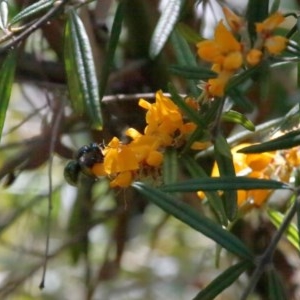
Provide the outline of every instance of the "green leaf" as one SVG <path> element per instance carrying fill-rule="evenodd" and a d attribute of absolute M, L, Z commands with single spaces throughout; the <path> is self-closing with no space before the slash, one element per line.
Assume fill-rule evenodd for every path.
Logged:
<path fill-rule="evenodd" d="M 195 56 L 195 55 L 191 50 L 191 49 L 186 40 L 182 37 L 177 28 L 175 28 L 171 35 L 171 40 L 175 53 L 179 65 L 181 65 L 191 67 L 197 67 L 197 62 Z"/>
<path fill-rule="evenodd" d="M 172 148 L 167 148 L 164 153 L 163 168 L 162 175 L 163 173 L 163 181 L 165 184 L 178 182 L 177 181 L 178 175 L 178 162 L 177 153 L 176 149 Z"/>
<path fill-rule="evenodd" d="M 98 93 L 98 85 L 91 47 L 84 26 L 79 17 L 74 10 L 71 10 L 68 16 L 65 32 L 65 45 L 64 49 L 66 70 L 69 90 L 73 107 L 78 114 L 87 113 L 94 129 L 102 129 L 102 119 L 100 107 L 100 101 Z"/>
<path fill-rule="evenodd" d="M 174 65 L 169 67 L 169 70 L 174 74 L 187 78 L 187 79 L 204 80 L 217 77 L 217 73 L 214 72 L 208 69 L 199 67 L 197 66 L 188 66 L 178 65 Z"/>
<path fill-rule="evenodd" d="M 270 12 L 270 14 L 272 14 L 278 11 L 280 6 L 281 0 L 274 0 L 271 7 Z"/>
<path fill-rule="evenodd" d="M 255 131 L 255 125 L 248 119 L 242 114 L 236 111 L 231 110 L 222 114 L 222 120 L 225 121 L 232 122 L 241 125 L 250 131 Z"/>
<path fill-rule="evenodd" d="M 192 299 L 195 300 L 211 300 L 216 298 L 222 291 L 233 283 L 238 279 L 240 275 L 252 266 L 252 263 L 246 260 L 247 261 L 242 261 L 230 267 L 226 270 L 223 272 L 206 287 Z"/>
<path fill-rule="evenodd" d="M 206 191 L 205 194 L 209 203 L 216 214 L 218 218 L 223 225 L 227 226 L 227 218 L 222 200 L 220 197 L 217 192 L 213 191 L 210 192 Z M 201 167 L 192 157 L 185 155 L 184 155 L 180 157 L 180 160 L 182 164 L 188 171 L 190 175 L 194 178 L 209 178 L 209 177 L 206 173 Z"/>
<path fill-rule="evenodd" d="M 171 41 L 174 51 L 178 64 L 182 66 L 193 67 L 197 67 L 197 62 L 194 53 L 192 52 L 190 47 L 186 41 L 180 34 L 176 27 L 176 29 L 172 32 L 171 37 Z M 188 85 L 190 90 L 194 96 L 198 96 L 199 92 L 199 90 L 197 86 L 199 81 L 195 80 L 188 80 Z"/>
<path fill-rule="evenodd" d="M 296 200 L 297 201 L 296 203 L 297 219 L 296 218 L 297 226 L 298 238 L 298 242 L 299 242 L 297 247 L 298 247 L 299 250 L 300 248 L 300 202 Z"/>
<path fill-rule="evenodd" d="M 284 285 L 281 279 L 278 274 L 274 268 L 270 268 L 267 273 L 268 277 L 268 299 L 273 300 L 284 300 L 284 299 L 288 300 L 289 298 L 287 295 L 287 293 Z"/>
<path fill-rule="evenodd" d="M 264 189 L 293 189 L 289 185 L 282 182 L 277 181 L 273 180 L 260 179 L 237 176 L 238 177 L 215 177 L 196 179 L 191 179 L 179 182 L 175 184 L 164 185 L 160 189 L 165 192 L 188 192 L 207 191 L 230 190 L 241 190 Z"/>
<path fill-rule="evenodd" d="M 232 161 L 232 156 L 231 149 L 226 139 L 220 134 L 216 137 L 215 146 L 215 151 L 216 151 L 218 155 L 222 155 L 222 156 L 226 157 Z M 235 172 L 230 172 L 234 175 L 232 176 L 235 176 Z M 230 176 L 230 174 L 223 174 L 226 176 Z M 222 171 L 219 167 L 220 172 Z M 232 165 L 233 167 L 233 164 Z"/>
<path fill-rule="evenodd" d="M 259 82 L 259 96 L 262 102 L 268 98 L 270 93 L 271 85 L 271 80 L 270 65 L 268 61 L 265 61 L 265 62 L 261 64 L 261 68 L 259 72 L 258 71 L 257 76 L 255 79 L 256 82 Z"/>
<path fill-rule="evenodd" d="M 7 1 L 1 1 L 0 4 L 0 30 L 1 28 L 4 32 L 7 28 L 8 22 L 8 15 L 9 13 Z"/>
<path fill-rule="evenodd" d="M 85 104 L 82 91 L 81 93 L 80 78 L 76 71 L 77 66 L 76 63 L 76 59 L 74 54 L 74 50 L 73 41 L 71 35 L 71 22 L 67 22 L 65 29 L 64 52 L 64 61 L 67 78 L 67 82 L 69 90 L 70 98 L 73 109 L 77 114 L 82 115 L 85 113 Z"/>
<path fill-rule="evenodd" d="M 201 119 L 198 114 L 194 109 L 187 105 L 183 99 L 177 92 L 174 86 L 170 83 L 169 82 L 168 88 L 171 95 L 172 101 L 185 113 L 189 120 L 203 127 L 205 127 L 205 125 L 203 121 Z"/>
<path fill-rule="evenodd" d="M 198 126 L 191 134 L 185 144 L 183 149 L 182 149 L 181 153 L 185 153 L 189 151 L 190 151 L 191 147 L 194 142 L 197 142 L 204 138 L 206 133 L 202 126 Z M 201 121 L 202 124 L 205 124 L 203 123 L 205 122 Z M 206 138 L 206 142 L 208 139 L 209 138 Z"/>
<path fill-rule="evenodd" d="M 177 24 L 176 29 L 181 36 L 188 42 L 194 44 L 195 44 L 203 40 L 203 38 L 194 30 L 189 26 L 184 23 L 181 23 L 181 22 Z"/>
<path fill-rule="evenodd" d="M 252 41 L 256 38 L 256 34 L 255 23 L 260 22 L 262 21 L 268 17 L 269 1 L 267 0 L 249 0 L 246 12 L 246 19 L 248 23 L 248 28 L 250 36 Z"/>
<path fill-rule="evenodd" d="M 105 62 L 104 61 L 102 72 L 100 84 L 100 99 L 102 100 L 103 96 L 104 96 L 109 76 L 113 63 L 115 54 L 119 40 L 122 28 L 122 23 L 123 23 L 125 7 L 125 1 L 120 1 L 116 11 L 112 27 L 111 34 L 108 44 L 107 55 Z"/>
<path fill-rule="evenodd" d="M 10 26 L 26 18 L 31 17 L 34 15 L 38 14 L 43 11 L 54 5 L 55 0 L 41 0 L 32 4 L 25 8 L 19 13 L 11 19 L 10 24 Z"/>
<path fill-rule="evenodd" d="M 228 93 L 228 95 L 230 98 L 235 104 L 246 112 L 252 112 L 254 108 L 254 106 L 252 102 L 247 99 L 244 95 L 244 92 L 239 90 L 238 88 L 232 88 Z"/>
<path fill-rule="evenodd" d="M 132 186 L 150 201 L 168 213 L 172 215 L 197 231 L 200 232 L 220 245 L 229 251 L 244 259 L 253 260 L 253 255 L 249 249 L 235 236 L 218 225 L 210 219 L 202 215 L 186 203 L 182 202 L 167 194 L 157 189 L 155 189 L 141 182 L 135 182 Z"/>
<path fill-rule="evenodd" d="M 250 146 L 238 150 L 238 152 L 243 153 L 258 153 L 267 152 L 285 149 L 289 149 L 293 147 L 298 146 L 300 145 L 300 130 L 296 130 L 288 133 L 275 139 L 263 143 Z"/>
<path fill-rule="evenodd" d="M 296 249 L 300 250 L 299 245 L 299 234 L 297 226 L 293 223 L 290 223 L 287 229 L 286 234 L 287 238 L 290 242 Z M 277 211 L 270 209 L 268 211 L 268 215 L 270 219 L 274 226 L 278 229 L 281 225 L 285 217 L 283 214 Z"/>
<path fill-rule="evenodd" d="M 230 95 L 232 90 L 237 88 L 240 85 L 246 81 L 252 78 L 253 75 L 261 69 L 263 64 L 260 64 L 256 66 L 246 70 L 232 77 L 226 87 L 225 92 Z"/>
<path fill-rule="evenodd" d="M 17 54 L 16 50 L 12 51 L 11 51 L 5 59 L 1 67 L 0 72 L 1 76 L 0 77 L 0 100 L 1 98 L 0 105 L 0 140 L 1 138 L 3 129 L 7 110 L 11 93 L 14 78 L 15 70 L 16 66 Z"/>
<path fill-rule="evenodd" d="M 170 0 L 166 2 L 159 20 L 157 24 L 150 42 L 149 55 L 153 59 L 159 54 L 167 41 L 179 17 L 182 4 L 182 0 Z"/>
<path fill-rule="evenodd" d="M 214 148 L 215 157 L 216 161 L 219 171 L 221 177 L 235 177 L 235 172 L 231 150 L 230 146 L 225 138 L 220 134 L 216 138 Z M 233 220 L 235 218 L 238 209 L 237 204 L 237 190 L 224 190 L 224 205 L 227 216 L 229 220 Z"/>
<path fill-rule="evenodd" d="M 70 236 L 75 236 L 81 233 L 80 239 L 75 243 L 70 246 L 69 249 L 73 264 L 76 264 L 82 255 L 87 256 L 89 249 L 89 245 L 88 232 L 91 227 L 93 206 L 92 200 L 92 186 L 93 184 L 89 177 L 80 176 L 77 195 L 74 203 L 71 209 L 70 215 L 68 221 L 68 225 L 67 229 Z"/>

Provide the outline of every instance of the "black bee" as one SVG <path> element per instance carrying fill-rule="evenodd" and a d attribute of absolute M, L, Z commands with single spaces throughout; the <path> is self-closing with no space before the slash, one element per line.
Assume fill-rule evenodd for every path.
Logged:
<path fill-rule="evenodd" d="M 93 177 L 94 176 L 91 170 L 94 164 L 103 162 L 104 158 L 103 152 L 103 148 L 102 144 L 92 143 L 90 145 L 86 145 L 80 148 L 77 153 L 74 160 L 70 161 L 66 166 L 64 170 L 64 176 L 67 182 L 72 185 L 77 185 L 80 172 L 88 176 Z"/>

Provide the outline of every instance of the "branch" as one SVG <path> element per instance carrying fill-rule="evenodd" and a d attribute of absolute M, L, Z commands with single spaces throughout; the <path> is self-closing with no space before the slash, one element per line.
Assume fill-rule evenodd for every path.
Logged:
<path fill-rule="evenodd" d="M 20 42 L 26 38 L 33 32 L 49 21 L 59 10 L 63 8 L 63 6 L 67 4 L 70 0 L 60 0 L 62 1 L 57 1 L 57 5 L 54 1 L 54 6 L 43 16 L 40 18 L 34 23 L 22 32 L 22 33 L 15 37 L 13 36 L 11 41 L 7 43 L 4 47 L 0 48 L 0 54 L 8 52 L 13 48 Z"/>
<path fill-rule="evenodd" d="M 259 279 L 266 269 L 272 262 L 273 255 L 279 241 L 282 237 L 293 218 L 297 212 L 297 206 L 300 199 L 299 190 L 298 192 L 297 199 L 288 213 L 287 213 L 285 218 L 280 227 L 273 237 L 269 245 L 261 257 L 258 258 L 258 262 L 254 271 L 250 279 L 249 285 L 247 287 L 244 291 L 241 300 L 246 300 L 255 287 Z"/>

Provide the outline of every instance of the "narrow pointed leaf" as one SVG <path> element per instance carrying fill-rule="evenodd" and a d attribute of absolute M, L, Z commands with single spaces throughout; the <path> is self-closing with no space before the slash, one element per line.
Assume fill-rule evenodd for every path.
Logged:
<path fill-rule="evenodd" d="M 214 72 L 208 69 L 203 68 L 196 66 L 186 66 L 178 65 L 174 65 L 169 67 L 169 70 L 174 74 L 187 78 L 187 79 L 204 80 L 217 77 L 217 73 Z"/>
<path fill-rule="evenodd" d="M 261 64 L 242 72 L 238 74 L 233 77 L 232 78 L 227 85 L 226 88 L 225 92 L 229 95 L 231 91 L 236 88 L 241 84 L 250 79 L 251 79 L 252 76 L 262 68 L 262 66 Z"/>
<path fill-rule="evenodd" d="M 191 49 L 186 40 L 182 37 L 177 29 L 176 29 L 172 32 L 171 37 L 171 41 L 177 61 L 179 65 L 190 67 L 197 67 L 197 62 L 194 54 Z M 187 81 L 190 90 L 193 95 L 196 96 L 199 94 L 199 90 L 197 86 L 199 81 L 191 79 Z"/>
<path fill-rule="evenodd" d="M 273 300 L 285 300 L 289 299 L 284 285 L 278 274 L 274 268 L 273 268 L 269 270 L 267 274 L 268 276 L 268 299 Z"/>
<path fill-rule="evenodd" d="M 253 255 L 249 249 L 235 236 L 218 225 L 210 219 L 202 215 L 186 203 L 182 202 L 167 194 L 157 189 L 155 189 L 141 182 L 135 182 L 132 186 L 150 201 L 168 213 L 172 215 L 199 232 L 210 238 L 229 251 L 244 259 L 253 260 Z"/>
<path fill-rule="evenodd" d="M 259 100 L 260 98 L 262 102 L 269 98 L 270 93 L 270 89 L 272 88 L 270 67 L 270 63 L 269 62 L 265 62 L 261 64 L 261 68 L 259 72 L 257 74 L 255 78 L 256 81 L 260 83 L 259 86 Z"/>
<path fill-rule="evenodd" d="M 258 0 L 249 0 L 246 12 L 246 18 L 248 22 L 248 28 L 251 39 L 254 40 L 256 36 L 255 23 L 260 22 L 267 18 L 268 14 L 269 5 L 269 1 L 267 0 L 262 0 L 264 1 Z"/>
<path fill-rule="evenodd" d="M 281 0 L 274 0 L 271 6 L 270 13 L 271 14 L 272 14 L 278 11 L 280 6 Z"/>
<path fill-rule="evenodd" d="M 206 195 L 207 198 L 209 203 L 223 225 L 227 226 L 227 218 L 222 200 L 216 191 L 206 191 L 205 195 Z M 193 178 L 209 178 L 209 177 L 206 173 L 196 161 L 189 156 L 180 156 L 180 162 L 181 160 L 182 164 L 188 171 Z"/>
<path fill-rule="evenodd" d="M 300 249 L 300 205 L 299 201 L 295 200 L 298 202 L 296 202 L 297 216 L 296 220 L 297 224 L 298 240 L 298 249 Z"/>
<path fill-rule="evenodd" d="M 119 40 L 122 28 L 122 25 L 124 17 L 125 5 L 125 1 L 120 1 L 117 8 L 114 19 L 112 27 L 111 34 L 108 44 L 107 52 L 107 56 L 103 66 L 101 77 L 99 95 L 100 93 L 100 100 L 102 100 L 103 96 L 104 96 L 110 72 L 113 65 L 114 58 L 117 47 Z"/>
<path fill-rule="evenodd" d="M 246 112 L 252 112 L 254 108 L 254 106 L 252 102 L 247 99 L 244 95 L 244 93 L 237 88 L 234 88 L 227 92 L 229 97 L 235 104 Z"/>
<path fill-rule="evenodd" d="M 0 30 L 1 28 L 4 32 L 7 28 L 8 22 L 8 13 L 9 15 L 8 5 L 7 1 L 1 1 L 0 4 Z"/>
<path fill-rule="evenodd" d="M 205 131 L 202 126 L 198 126 L 192 133 L 185 144 L 183 149 L 182 149 L 181 153 L 185 153 L 189 151 L 190 151 L 191 147 L 194 142 L 197 142 L 202 139 L 205 135 Z M 201 121 L 202 124 L 204 124 L 204 121 Z"/>
<path fill-rule="evenodd" d="M 179 22 L 181 23 L 177 24 L 176 29 L 177 29 L 179 34 L 188 42 L 192 44 L 195 44 L 203 40 L 203 39 L 199 34 L 199 33 L 194 30 L 190 27 L 184 23 Z"/>
<path fill-rule="evenodd" d="M 243 131 L 232 136 L 227 139 L 228 143 L 231 145 L 235 144 L 240 143 L 243 141 L 251 139 L 257 134 L 262 134 L 260 135 L 266 134 L 275 127 L 276 127 L 283 122 L 283 118 L 278 118 L 266 122 L 256 126 L 256 130 L 255 132 Z M 198 153 L 195 157 L 195 159 L 198 159 L 212 154 L 213 150 L 213 149 L 212 145 L 210 147 L 203 151 Z"/>
<path fill-rule="evenodd" d="M 267 152 L 285 149 L 289 149 L 293 147 L 298 146 L 300 145 L 300 130 L 295 130 L 277 138 L 260 144 L 249 146 L 239 150 L 238 152 L 245 153 L 258 153 Z"/>
<path fill-rule="evenodd" d="M 214 147 L 215 158 L 219 171 L 221 177 L 225 177 L 229 176 L 231 177 L 235 177 L 235 172 L 231 150 L 231 149 L 227 141 L 223 136 L 219 134 L 216 139 Z M 237 190 L 224 190 L 224 205 L 226 214 L 229 220 L 233 220 L 237 213 L 238 208 L 237 207 Z"/>
<path fill-rule="evenodd" d="M 167 184 L 169 183 L 173 183 L 177 182 L 178 174 L 178 164 L 177 151 L 173 148 L 169 148 L 164 151 L 163 171 L 163 182 Z"/>
<path fill-rule="evenodd" d="M 182 97 L 178 94 L 174 86 L 170 83 L 169 82 L 168 88 L 171 95 L 172 101 L 186 114 L 190 121 L 191 121 L 203 127 L 205 127 L 205 125 L 202 119 L 201 119 L 196 111 L 186 104 Z"/>
<path fill-rule="evenodd" d="M 14 77 L 16 65 L 16 60 L 17 58 L 16 53 L 16 49 L 8 54 L 3 63 L 0 70 L 0 100 L 1 98 L 0 105 L 0 140 L 1 138 L 3 129 L 7 110 L 11 93 Z"/>
<path fill-rule="evenodd" d="M 235 265 L 230 267 L 226 270 L 223 272 L 206 287 L 198 294 L 192 299 L 195 300 L 211 300 L 216 298 L 224 289 L 228 287 L 238 279 L 240 275 L 252 266 L 252 263 L 248 261 L 241 261 Z"/>
<path fill-rule="evenodd" d="M 85 113 L 85 104 L 82 91 L 81 93 L 80 78 L 76 70 L 77 68 L 75 55 L 74 51 L 73 40 L 71 36 L 71 23 L 70 21 L 66 23 L 65 31 L 64 50 L 64 60 L 66 73 L 67 77 L 67 81 L 71 103 L 73 109 L 77 114 L 82 115 Z"/>
<path fill-rule="evenodd" d="M 19 13 L 10 20 L 10 25 L 12 25 L 20 21 L 37 14 L 47 9 L 53 5 L 55 1 L 56 0 L 41 0 L 32 4 L 25 8 Z"/>
<path fill-rule="evenodd" d="M 102 129 L 102 118 L 100 108 L 100 102 L 98 92 L 98 85 L 92 52 L 88 37 L 83 24 L 79 17 L 74 10 L 71 10 L 68 17 L 65 33 L 65 47 L 64 51 L 65 55 L 65 63 L 70 94 L 72 99 L 71 99 L 74 109 L 80 114 L 82 114 L 83 107 L 90 120 L 94 129 Z"/>
<path fill-rule="evenodd" d="M 287 238 L 292 245 L 297 249 L 300 250 L 299 245 L 299 235 L 297 226 L 293 223 L 290 223 L 285 233 Z M 281 225 L 284 220 L 285 216 L 281 213 L 277 211 L 269 209 L 268 211 L 268 215 L 270 219 L 274 226 L 278 229 Z"/>
<path fill-rule="evenodd" d="M 196 67 L 198 66 L 196 58 L 194 52 L 192 52 L 190 47 L 186 40 L 180 34 L 178 29 L 177 28 L 172 32 L 171 37 L 171 39 L 172 45 L 174 49 L 176 57 L 177 60 L 179 65 L 187 66 L 192 67 Z"/>
<path fill-rule="evenodd" d="M 230 190 L 241 190 L 264 189 L 293 189 L 289 185 L 278 181 L 272 180 L 251 178 L 238 176 L 236 177 L 215 177 L 196 179 L 191 179 L 167 185 L 161 187 L 161 190 L 165 192 L 188 192 L 207 191 Z"/>
<path fill-rule="evenodd" d="M 248 119 L 242 114 L 236 111 L 231 110 L 224 113 L 223 112 L 222 119 L 223 121 L 227 121 L 235 123 L 241 125 L 245 128 L 251 131 L 255 131 L 255 125 Z"/>
<path fill-rule="evenodd" d="M 166 3 L 159 20 L 157 24 L 150 42 L 149 54 L 152 59 L 156 57 L 161 51 L 168 39 L 175 26 L 175 25 L 178 20 L 180 13 L 182 2 L 182 0 L 171 0 L 164 2 Z"/>

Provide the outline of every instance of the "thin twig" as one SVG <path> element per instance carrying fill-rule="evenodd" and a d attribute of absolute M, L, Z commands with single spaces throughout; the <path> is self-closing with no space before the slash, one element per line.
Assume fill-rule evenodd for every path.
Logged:
<path fill-rule="evenodd" d="M 59 4 L 54 4 L 53 8 L 52 8 L 43 16 L 17 36 L 12 36 L 12 37 L 11 41 L 1 48 L 0 49 L 0 54 L 5 53 L 9 51 L 13 48 L 20 42 L 26 38 L 33 32 L 49 21 L 59 10 L 63 8 L 63 6 L 67 4 L 70 0 L 63 0 L 59 2 L 57 3 Z"/>
<path fill-rule="evenodd" d="M 248 139 L 252 138 L 258 134 L 270 129 L 271 128 L 275 126 L 277 126 L 287 117 L 282 117 L 269 121 L 257 126 L 255 132 L 250 131 L 246 130 L 236 134 L 233 136 L 228 138 L 227 141 L 230 145 L 232 145 Z M 200 152 L 195 155 L 196 160 L 207 156 L 212 154 L 214 150 L 214 149 L 213 145 L 205 150 Z"/>
<path fill-rule="evenodd" d="M 44 288 L 45 278 L 48 260 L 49 250 L 50 232 L 51 222 L 52 200 L 53 193 L 52 174 L 53 159 L 53 155 L 55 148 L 56 143 L 58 136 L 60 124 L 63 117 L 64 107 L 65 106 L 61 105 L 58 110 L 57 114 L 54 118 L 54 123 L 52 128 L 50 145 L 49 154 L 49 166 L 48 170 L 49 188 L 48 205 L 48 209 L 46 229 L 47 234 L 46 237 L 45 256 L 44 260 L 42 277 L 41 282 L 39 286 L 40 290 Z"/>
<path fill-rule="evenodd" d="M 277 245 L 280 240 L 291 222 L 297 211 L 297 204 L 300 200 L 300 196 L 299 191 L 297 197 L 294 203 L 291 209 L 290 209 L 281 225 L 273 237 L 269 245 L 265 251 L 259 259 L 254 272 L 251 277 L 249 284 L 242 294 L 241 300 L 246 300 L 255 287 L 258 281 L 268 266 L 272 263 L 273 255 L 276 249 Z"/>

